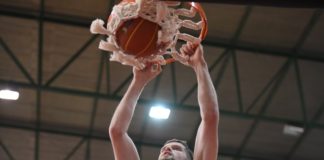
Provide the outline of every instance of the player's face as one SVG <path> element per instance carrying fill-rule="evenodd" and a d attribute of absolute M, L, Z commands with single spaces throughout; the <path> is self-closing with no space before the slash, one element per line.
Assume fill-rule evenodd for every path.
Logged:
<path fill-rule="evenodd" d="M 187 160 L 185 147 L 180 143 L 175 142 L 171 142 L 163 146 L 160 152 L 159 159 L 157 160 Z"/>

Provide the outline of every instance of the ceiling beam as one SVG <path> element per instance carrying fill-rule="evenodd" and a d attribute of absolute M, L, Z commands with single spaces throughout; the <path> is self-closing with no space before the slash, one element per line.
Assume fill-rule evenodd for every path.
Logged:
<path fill-rule="evenodd" d="M 178 95 L 177 89 L 178 87 L 177 88 L 176 74 L 176 70 L 175 63 L 171 63 L 170 67 L 171 73 L 172 90 L 173 98 L 173 103 L 176 104 L 178 100 L 177 94 Z"/>
<path fill-rule="evenodd" d="M 243 105 L 241 93 L 241 89 L 240 84 L 238 67 L 237 58 L 236 54 L 237 54 L 235 50 L 231 50 L 232 59 L 233 63 L 233 70 L 234 74 L 238 100 L 239 112 L 242 113 L 243 111 Z M 251 6 L 247 6 L 245 9 L 245 11 L 240 21 L 239 26 L 236 30 L 236 31 L 231 41 L 232 46 L 237 44 L 242 33 L 244 29 L 245 26 L 246 28 L 246 24 L 248 21 L 249 17 L 250 17 L 253 10 L 253 7 Z"/>
<path fill-rule="evenodd" d="M 90 138 L 93 133 L 93 130 L 95 122 L 95 117 L 96 119 L 98 105 L 99 97 L 94 97 L 92 111 L 91 113 L 89 126 L 88 133 L 89 136 Z M 98 75 L 97 79 L 95 92 L 96 94 L 100 93 L 100 89 L 102 84 L 102 80 L 104 68 L 104 64 L 106 60 L 104 59 L 105 57 L 102 53 L 101 55 L 100 62 L 98 68 L 99 68 Z M 85 160 L 90 160 L 91 158 L 91 149 L 90 145 L 91 143 L 91 139 L 88 139 L 86 145 L 86 149 Z"/>
<path fill-rule="evenodd" d="M 45 84 L 45 86 L 49 86 L 64 72 L 76 59 L 82 55 L 87 48 L 91 45 L 93 41 L 97 39 L 98 35 L 94 35 L 90 37 L 88 41 L 83 45 L 81 47 L 76 53 L 75 52 L 71 58 L 70 56 L 70 58 L 61 68 L 56 71 L 54 75 L 50 78 L 49 79 Z"/>
<path fill-rule="evenodd" d="M 303 133 L 300 136 L 291 148 L 289 152 L 286 157 L 287 160 L 293 159 L 292 158 L 296 151 L 308 135 L 309 135 L 311 129 L 306 123 L 306 126 Z M 310 123 L 313 123 L 319 120 L 322 115 L 323 115 L 324 111 L 324 103 L 317 111 L 313 118 L 311 119 Z"/>
<path fill-rule="evenodd" d="M 13 156 L 9 150 L 0 138 L 0 146 L 6 154 L 9 159 L 11 160 L 15 160 Z"/>
<path fill-rule="evenodd" d="M 102 54 L 104 54 L 105 63 L 106 67 L 105 66 L 106 76 L 106 94 L 111 94 L 111 74 L 110 70 L 111 68 L 110 64 L 111 60 L 110 62 L 108 54 L 109 54 L 109 53 L 102 51 Z"/>
<path fill-rule="evenodd" d="M 62 14 L 49 12 L 48 11 L 44 11 L 42 19 L 46 22 L 58 23 L 59 24 L 69 25 L 89 28 L 91 23 L 94 19 L 87 17 L 89 18 L 75 16 Z M 24 8 L 15 6 L 11 6 L 2 4 L 0 4 L 0 14 L 6 16 L 14 17 L 19 18 L 34 20 L 38 21 L 40 16 L 39 14 L 39 10 Z"/>
<path fill-rule="evenodd" d="M 98 97 L 102 99 L 117 101 L 119 102 L 121 100 L 122 96 L 115 96 L 104 94 L 92 92 L 73 89 L 68 88 L 56 87 L 50 87 L 40 86 L 40 88 L 44 91 L 48 92 L 61 93 L 71 95 L 90 97 Z M 252 120 L 259 116 L 256 115 L 251 113 L 241 113 L 233 111 L 221 110 L 220 109 L 220 113 L 225 116 L 235 117 L 243 119 Z M 303 121 L 298 121 L 285 118 L 273 117 L 264 115 L 260 117 L 259 118 L 259 119 L 264 121 L 284 124 L 292 122 L 297 123 L 303 123 Z M 0 84 L 10 84 L 20 88 L 24 88 L 36 90 L 37 86 L 36 85 L 32 85 L 28 83 L 22 82 L 17 82 L 9 80 L 6 80 L 0 79 Z M 199 107 L 194 105 L 181 105 L 177 103 L 175 109 L 194 111 L 199 112 Z M 149 107 L 148 105 L 153 103 L 155 102 L 151 100 L 139 99 L 138 103 L 143 105 L 145 107 Z M 323 124 L 315 123 L 310 123 L 309 125 L 313 128 L 324 129 L 324 125 Z M 168 104 L 165 105 L 175 105 L 172 103 Z"/>
<path fill-rule="evenodd" d="M 105 67 L 105 63 L 106 65 L 106 81 L 109 77 L 109 81 L 107 81 L 107 92 L 108 94 L 110 91 L 110 79 L 109 62 L 107 62 L 107 54 L 105 51 L 101 51 L 102 54 L 101 55 L 98 74 L 97 80 L 95 93 L 98 94 L 100 93 L 100 89 L 102 85 L 103 75 L 103 74 Z M 91 116 L 88 133 L 88 136 L 92 136 L 95 122 L 95 118 L 97 114 L 97 112 L 99 97 L 95 96 L 93 102 L 93 106 Z M 91 146 L 90 148 L 91 143 L 91 139 L 88 139 L 86 145 L 86 149 L 85 160 L 90 160 L 91 158 Z M 108 12 L 108 13 L 111 12 L 113 5 L 115 2 L 115 0 L 110 0 L 109 6 L 107 6 Z M 90 45 L 91 43 L 92 42 L 84 44 L 79 51 L 81 53 L 84 51 L 83 48 L 87 48 L 87 45 L 89 44 Z M 80 142 L 80 147 L 81 145 L 84 142 Z M 96 35 L 95 35 L 96 37 L 98 36 Z"/>
<path fill-rule="evenodd" d="M 33 79 L 30 74 L 29 74 L 27 70 L 22 64 L 12 51 L 7 44 L 3 41 L 2 37 L 0 37 L 0 46 L 2 46 L 3 47 L 5 51 L 8 55 L 13 61 L 22 73 L 29 81 L 30 83 L 35 84 L 34 80 Z"/>
<path fill-rule="evenodd" d="M 256 54 L 276 56 L 285 58 L 294 57 L 298 59 L 299 60 L 304 60 L 316 62 L 324 63 L 324 56 L 313 56 L 316 55 L 322 55 L 322 53 L 318 52 L 310 52 L 300 51 L 302 54 L 297 55 L 293 52 L 287 51 L 285 51 L 282 49 L 268 48 L 260 46 L 256 44 L 236 44 L 234 45 L 229 43 L 222 40 L 219 40 L 216 38 L 207 37 L 201 44 L 213 47 L 226 48 L 238 51 L 244 51 L 244 52 L 240 52 L 237 54 L 247 54 L 245 52 Z"/>
<path fill-rule="evenodd" d="M 40 135 L 41 117 L 41 110 L 42 90 L 40 86 L 42 85 L 43 81 L 43 48 L 44 40 L 43 42 L 44 36 L 44 21 L 43 21 L 45 6 L 45 0 L 40 0 L 39 10 L 38 15 L 38 44 L 37 63 L 37 80 L 36 99 L 36 119 L 35 124 L 36 128 L 35 133 L 35 143 L 34 158 L 35 160 L 39 160 L 40 158 Z"/>
<path fill-rule="evenodd" d="M 239 109 L 238 107 L 240 113 L 243 113 L 244 108 L 243 107 L 243 101 L 241 89 L 240 80 L 239 69 L 237 59 L 236 52 L 234 51 L 232 51 L 232 55 L 233 67 L 234 72 L 235 84 L 238 101 L 238 105 Z"/>
<path fill-rule="evenodd" d="M 322 10 L 320 9 L 318 9 L 314 11 L 313 14 L 310 19 L 303 31 L 293 49 L 292 52 L 299 54 L 300 50 L 301 52 L 302 47 L 309 36 L 310 36 L 311 32 L 316 25 L 319 21 L 322 14 Z"/>
<path fill-rule="evenodd" d="M 297 60 L 294 60 L 294 71 L 295 71 L 297 87 L 300 101 L 300 105 L 302 113 L 302 116 L 304 123 L 302 124 L 306 125 L 308 122 L 307 112 L 305 98 L 302 81 L 300 70 L 300 67 Z"/>
<path fill-rule="evenodd" d="M 133 75 L 131 72 L 126 79 L 114 90 L 116 91 L 113 91 L 112 95 L 115 96 L 119 95 L 118 94 L 126 85 L 127 84 L 132 80 L 133 76 Z"/>
<path fill-rule="evenodd" d="M 82 145 L 86 140 L 89 140 L 87 138 L 83 137 L 81 139 L 72 149 L 67 155 L 64 159 L 65 160 L 69 160 L 75 153 Z"/>
<path fill-rule="evenodd" d="M 273 83 L 272 89 L 271 87 L 269 93 L 269 94 L 258 112 L 257 117 L 253 120 L 252 124 L 249 129 L 241 143 L 239 148 L 236 154 L 239 158 L 241 154 L 242 156 L 242 153 L 246 146 L 247 145 L 256 129 L 256 128 L 259 123 L 261 119 L 258 117 L 262 117 L 265 114 L 268 107 L 269 107 L 270 103 L 285 77 L 286 76 L 290 66 L 292 60 L 290 59 L 288 59 L 280 69 L 278 72 L 280 75 Z"/>

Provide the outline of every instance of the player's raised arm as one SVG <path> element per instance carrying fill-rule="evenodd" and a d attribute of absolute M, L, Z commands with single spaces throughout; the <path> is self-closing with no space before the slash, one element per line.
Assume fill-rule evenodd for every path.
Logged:
<path fill-rule="evenodd" d="M 208 66 L 204 58 L 202 45 L 194 44 L 187 44 L 181 48 L 182 53 L 186 54 L 190 56 L 188 63 L 188 65 L 192 67 L 196 74 L 198 85 L 198 101 L 200 108 L 200 112 L 202 120 L 199 127 L 195 143 L 194 156 L 194 160 L 216 160 L 218 153 L 218 133 L 219 113 L 217 97 L 216 92 L 214 87 L 208 70 Z"/>
<path fill-rule="evenodd" d="M 116 109 L 111 121 L 109 128 L 109 133 L 113 147 L 114 152 L 115 160 L 139 160 L 139 155 L 133 142 L 127 133 L 137 102 L 142 91 L 146 84 L 158 75 L 161 71 L 161 67 L 159 65 L 156 70 L 152 70 L 152 66 L 149 66 L 143 70 L 138 70 L 133 67 L 133 72 L 134 76 L 132 81 L 129 87 Z"/>

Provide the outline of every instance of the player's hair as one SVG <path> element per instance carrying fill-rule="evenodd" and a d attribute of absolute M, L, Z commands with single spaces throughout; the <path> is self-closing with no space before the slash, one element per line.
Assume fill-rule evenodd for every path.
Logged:
<path fill-rule="evenodd" d="M 186 153 L 187 157 L 188 160 L 193 160 L 193 153 L 192 152 L 187 144 L 187 142 L 182 140 L 175 139 L 171 139 L 171 140 L 166 141 L 164 145 L 165 145 L 172 142 L 176 142 L 182 144 L 185 148 Z"/>

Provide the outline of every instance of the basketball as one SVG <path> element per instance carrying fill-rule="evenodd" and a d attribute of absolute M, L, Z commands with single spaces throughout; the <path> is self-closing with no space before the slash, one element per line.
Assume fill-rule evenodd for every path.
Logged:
<path fill-rule="evenodd" d="M 120 25 L 116 32 L 116 41 L 119 46 L 124 52 L 124 53 L 135 56 L 136 58 L 141 57 L 145 57 L 153 54 L 157 52 L 158 52 L 159 48 L 157 44 L 158 36 L 158 32 L 161 28 L 158 24 L 144 19 L 140 17 L 139 18 L 131 19 L 126 21 Z"/>

